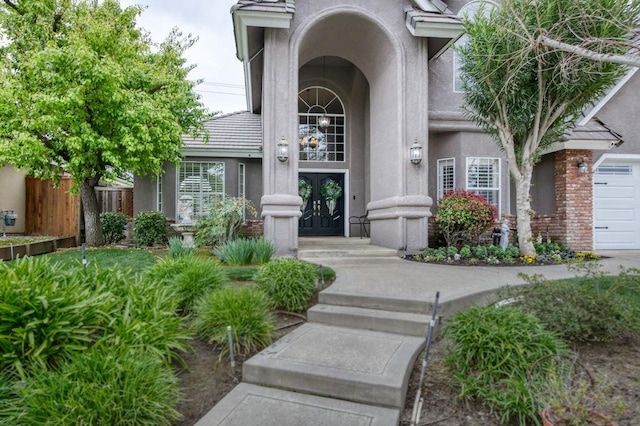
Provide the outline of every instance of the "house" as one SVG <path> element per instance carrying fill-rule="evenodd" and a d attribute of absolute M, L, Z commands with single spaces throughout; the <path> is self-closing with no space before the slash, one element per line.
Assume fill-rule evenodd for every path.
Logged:
<path fill-rule="evenodd" d="M 368 215 L 372 244 L 415 253 L 428 245 L 431 216 L 438 198 L 451 189 L 463 188 L 481 194 L 497 207 L 501 216 L 511 214 L 515 203 L 506 160 L 496 144 L 462 114 L 455 55 L 450 47 L 463 33 L 462 18 L 467 1 L 413 0 L 357 0 L 349 1 L 240 0 L 232 8 L 237 56 L 244 64 L 248 111 L 220 116 L 206 123 L 212 134 L 209 144 L 185 138 L 184 161 L 177 167 L 167 165 L 165 174 L 155 180 L 136 177 L 134 211 L 158 209 L 175 220 L 177 200 L 183 195 L 193 196 L 196 215 L 205 213 L 210 197 L 224 194 L 246 196 L 259 207 L 266 237 L 276 243 L 280 255 L 296 255 L 299 236 L 357 236 L 361 228 L 349 226 L 349 216 Z M 578 249 L 640 248 L 640 106 L 636 95 L 640 88 L 640 73 L 632 72 L 586 112 L 571 133 L 548 150 L 536 170 L 533 183 L 534 231 Z M 341 189 L 338 198 L 329 204 L 327 192 L 336 183 Z"/>

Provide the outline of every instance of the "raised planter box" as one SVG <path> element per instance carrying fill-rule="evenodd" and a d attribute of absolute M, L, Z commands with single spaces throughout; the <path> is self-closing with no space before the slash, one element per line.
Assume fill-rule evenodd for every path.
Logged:
<path fill-rule="evenodd" d="M 0 247 L 0 260 L 11 260 L 28 256 L 33 256 L 53 252 L 60 248 L 69 248 L 77 246 L 75 236 L 70 237 L 62 237 L 49 240 L 37 241 L 31 243 L 15 245 L 13 247 L 9 246 Z"/>

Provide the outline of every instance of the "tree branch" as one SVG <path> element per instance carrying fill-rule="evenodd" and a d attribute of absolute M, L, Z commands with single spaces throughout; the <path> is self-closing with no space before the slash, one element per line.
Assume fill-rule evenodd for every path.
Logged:
<path fill-rule="evenodd" d="M 618 55 L 614 54 L 600 53 L 578 46 L 562 42 L 558 40 L 542 35 L 538 38 L 538 42 L 542 45 L 569 53 L 575 54 L 599 62 L 608 62 L 631 66 L 640 68 L 640 56 L 635 57 L 631 55 Z"/>
<path fill-rule="evenodd" d="M 19 9 L 17 5 L 10 0 L 3 0 L 5 4 L 16 11 L 17 13 L 22 14 L 24 13 Z"/>

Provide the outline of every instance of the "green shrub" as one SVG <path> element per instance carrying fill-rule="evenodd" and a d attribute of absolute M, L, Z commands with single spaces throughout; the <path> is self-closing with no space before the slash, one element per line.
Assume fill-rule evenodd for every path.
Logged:
<path fill-rule="evenodd" d="M 494 224 L 497 213 L 496 207 L 487 202 L 485 198 L 476 194 L 467 191 L 459 190 L 448 193 L 438 201 L 436 221 L 438 227 L 448 246 L 477 242 L 480 235 Z"/>
<path fill-rule="evenodd" d="M 169 257 L 174 259 L 177 258 L 189 256 L 193 255 L 195 251 L 195 247 L 188 247 L 184 245 L 182 238 L 178 237 L 171 237 L 168 241 L 168 253 Z"/>
<path fill-rule="evenodd" d="M 264 293 L 247 287 L 235 288 L 230 287 L 205 294 L 198 302 L 195 308 L 195 314 L 194 327 L 198 334 L 210 342 L 220 346 L 224 353 L 228 352 L 227 333 L 227 327 L 231 325 L 235 353 L 247 355 L 260 350 L 271 344 L 275 327 L 271 312 L 271 303 Z"/>
<path fill-rule="evenodd" d="M 462 259 L 468 259 L 471 257 L 472 253 L 470 246 L 466 245 L 462 247 L 460 251 L 460 255 Z"/>
<path fill-rule="evenodd" d="M 151 277 L 158 276 L 160 271 L 168 272 L 161 281 L 165 283 L 173 289 L 178 300 L 178 307 L 181 312 L 185 314 L 190 313 L 195 302 L 205 293 L 220 289 L 227 283 L 228 279 L 226 274 L 221 266 L 215 261 L 209 259 L 197 257 L 187 257 L 167 262 L 159 262 L 160 265 L 146 277 Z"/>
<path fill-rule="evenodd" d="M 254 240 L 242 238 L 230 240 L 213 250 L 213 254 L 219 258 L 223 262 L 232 266 L 251 265 L 254 256 L 255 246 Z"/>
<path fill-rule="evenodd" d="M 12 265 L 0 263 L 0 353 L 0 371 L 10 368 L 22 375 L 32 367 L 45 367 L 58 364 L 75 352 L 84 350 L 105 319 L 101 306 L 108 296 L 84 286 L 82 280 L 76 278 L 73 270 L 63 269 L 57 264 L 50 261 L 47 256 L 33 258 L 25 258 L 17 261 Z"/>
<path fill-rule="evenodd" d="M 107 244 L 115 244 L 125 239 L 125 233 L 128 217 L 126 214 L 119 212 L 105 212 L 100 214 L 100 221 L 104 237 Z"/>
<path fill-rule="evenodd" d="M 260 265 L 265 264 L 269 262 L 276 251 L 276 247 L 272 242 L 262 237 L 255 240 L 254 257 L 254 263 Z"/>
<path fill-rule="evenodd" d="M 487 246 L 484 246 L 478 245 L 474 247 L 473 248 L 473 252 L 476 258 L 480 260 L 484 260 L 486 259 L 488 255 L 488 251 Z"/>
<path fill-rule="evenodd" d="M 566 281 L 548 281 L 539 276 L 520 275 L 529 285 L 511 289 L 507 293 L 508 297 L 517 297 L 522 298 L 517 307 L 536 316 L 550 329 L 569 341 L 610 341 L 626 332 L 633 332 L 628 328 L 636 323 L 631 317 L 628 302 L 624 296 L 616 294 L 616 290 L 602 291 L 598 288 L 598 280 L 585 279 Z"/>
<path fill-rule="evenodd" d="M 135 217 L 133 226 L 134 240 L 137 246 L 151 246 L 157 243 L 165 243 L 167 240 L 167 224 L 165 216 L 161 212 L 153 211 L 142 211 Z"/>
<path fill-rule="evenodd" d="M 199 245 L 207 245 L 212 247 L 223 244 L 228 241 L 238 237 L 240 233 L 243 220 L 243 210 L 254 217 L 257 213 L 251 201 L 241 197 L 236 198 L 227 196 L 212 203 L 208 215 L 197 220 L 196 225 L 196 240 Z"/>
<path fill-rule="evenodd" d="M 549 354 L 560 353 L 566 350 L 564 343 L 553 333 L 546 330 L 538 319 L 514 307 L 474 307 L 453 316 L 443 329 L 443 334 L 448 340 L 446 360 L 460 386 L 460 396 L 468 400 L 480 399 L 505 423 L 516 421 L 520 424 L 526 424 L 530 421 L 536 421 L 538 414 L 526 385 L 527 373 L 537 359 Z"/>
<path fill-rule="evenodd" d="M 61 365 L 59 371 L 39 370 L 22 385 L 16 388 L 19 398 L 15 409 L 19 414 L 7 424 L 42 425 L 63 425 L 67 424 L 90 425 L 94 424 L 111 425 L 170 425 L 180 414 L 173 408 L 179 397 L 177 382 L 171 368 L 152 352 L 108 348 L 91 348 L 86 352 L 75 355 L 71 361 Z"/>
<path fill-rule="evenodd" d="M 305 310 L 314 292 L 316 278 L 318 274 L 317 269 L 314 265 L 291 258 L 281 258 L 272 261 L 262 266 L 255 277 L 256 288 L 263 290 L 274 303 L 277 309 L 294 312 L 299 312 Z"/>
<path fill-rule="evenodd" d="M 134 280 L 127 279 L 125 275 L 113 270 L 106 270 L 101 272 L 97 279 L 104 283 L 111 281 L 109 287 L 115 297 L 114 302 L 110 307 L 109 316 L 110 320 L 103 328 L 100 339 L 95 345 L 105 345 L 109 347 L 121 346 L 131 348 L 138 348 L 155 353 L 167 362 L 174 360 L 182 362 L 181 353 L 187 351 L 190 335 L 184 326 L 184 319 L 178 316 L 179 300 L 172 289 L 161 283 L 154 284 L 136 277 Z"/>

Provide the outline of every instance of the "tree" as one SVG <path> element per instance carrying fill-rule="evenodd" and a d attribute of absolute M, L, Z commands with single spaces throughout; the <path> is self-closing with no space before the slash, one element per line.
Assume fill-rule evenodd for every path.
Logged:
<path fill-rule="evenodd" d="M 577 116 L 588 103 L 601 95 L 623 75 L 626 67 L 608 62 L 595 62 L 575 54 L 530 43 L 527 37 L 522 37 L 524 27 L 527 34 L 536 35 L 542 29 L 554 28 L 555 34 L 565 42 L 572 44 L 580 38 L 573 28 L 556 26 L 564 17 L 563 5 L 566 0 L 504 0 L 499 7 L 481 6 L 477 14 L 464 22 L 469 41 L 459 47 L 466 114 L 477 124 L 491 135 L 506 155 L 510 174 L 515 181 L 518 242 L 521 254 L 536 254 L 532 241 L 530 188 L 533 168 L 544 149 L 557 141 L 574 123 Z M 592 18 L 582 24 L 592 35 L 604 38 L 623 38 L 626 29 L 610 25 L 608 21 L 587 14 Z M 607 5 L 615 0 L 584 0 L 591 5 Z"/>
<path fill-rule="evenodd" d="M 525 26 L 521 26 L 523 36 L 527 37 L 532 46 L 555 49 L 596 61 L 616 63 L 629 66 L 640 67 L 640 0 L 618 0 L 604 1 L 566 0 L 559 5 L 562 9 L 562 14 L 559 20 L 552 26 L 547 28 L 539 23 L 534 32 Z M 602 25 L 610 25 L 620 30 L 614 34 L 604 35 L 598 32 L 598 26 L 593 26 L 588 24 L 595 21 Z M 569 31 L 574 37 L 569 40 L 565 37 Z"/>
<path fill-rule="evenodd" d="M 206 112 L 193 90 L 195 83 L 186 78 L 192 67 L 186 65 L 182 55 L 195 41 L 191 36 L 184 37 L 175 29 L 160 46 L 152 46 L 149 36 L 134 26 L 142 8 L 136 7 L 121 9 L 118 0 L 0 0 L 0 23 L 4 42 L 1 46 L 0 69 L 1 76 L 0 91 L 0 163 L 10 163 L 40 178 L 51 178 L 57 183 L 64 173 L 73 178 L 73 192 L 79 192 L 84 210 L 86 240 L 89 245 L 103 244 L 95 187 L 102 179 L 110 179 L 128 172 L 150 176 L 159 174 L 165 161 L 177 162 L 180 158 L 183 133 L 201 131 Z"/>

